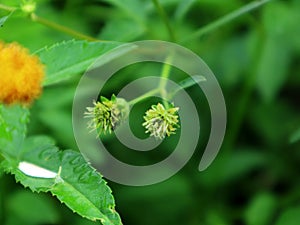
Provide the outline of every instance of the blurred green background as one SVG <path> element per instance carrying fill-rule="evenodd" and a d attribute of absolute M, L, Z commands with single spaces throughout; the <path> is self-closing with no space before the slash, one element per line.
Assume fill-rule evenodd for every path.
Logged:
<path fill-rule="evenodd" d="M 223 90 L 228 112 L 228 126 L 223 146 L 217 158 L 209 168 L 203 172 L 199 172 L 197 168 L 210 131 L 210 111 L 203 93 L 195 87 L 188 90 L 197 105 L 201 121 L 201 136 L 197 151 L 187 165 L 176 175 L 161 183 L 144 187 L 130 187 L 108 181 L 116 200 L 117 210 L 120 214 L 124 224 L 161 225 L 171 224 L 200 225 L 300 225 L 300 115 L 300 0 L 274 0 L 259 8 L 238 18 L 211 32 L 182 44 L 196 53 L 205 61 L 215 74 Z M 106 40 L 126 42 L 149 39 L 168 40 L 168 33 L 152 2 L 148 0 L 39 0 L 37 4 L 37 15 L 97 38 Z M 49 195 L 32 193 L 16 183 L 13 177 L 3 174 L 0 179 L 0 225 L 41 225 L 56 224 L 89 225 L 94 223 L 81 218 Z M 50 134 L 57 140 L 57 144 L 63 148 L 77 149 L 73 135 L 71 117 L 73 95 L 80 75 L 68 81 L 46 88 L 42 96 L 32 107 L 29 134 Z M 241 0 L 159 0 L 166 11 L 178 41 L 188 38 L 198 29 L 250 2 Z M 0 39 L 6 42 L 19 42 L 33 52 L 43 47 L 60 41 L 73 39 L 72 37 L 31 21 L 21 14 L 10 17 L 0 30 Z M 124 150 L 112 137 L 105 140 L 115 156 L 138 165 L 159 161 L 170 153 L 178 137 L 170 137 L 157 151 L 150 154 L 142 154 Z M 134 66 L 118 73 L 118 76 L 106 85 L 105 93 L 108 97 L 141 74 L 157 73 L 161 68 L 157 65 L 148 64 L 141 66 Z M 138 121 L 152 102 L 146 102 L 131 116 Z M 13 6 L 20 3 L 16 0 L 1 0 L 1 4 Z M 140 124 L 131 124 L 139 137 L 143 131 Z M 174 71 L 174 80 L 182 78 Z M 6 16 L 7 12 L 0 10 L 0 16 Z"/>

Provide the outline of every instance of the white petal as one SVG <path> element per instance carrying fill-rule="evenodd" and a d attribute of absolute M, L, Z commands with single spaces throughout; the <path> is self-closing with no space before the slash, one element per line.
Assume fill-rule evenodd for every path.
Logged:
<path fill-rule="evenodd" d="M 33 164 L 26 162 L 20 162 L 18 166 L 18 169 L 22 171 L 25 174 L 32 177 L 43 178 L 55 178 L 58 174 L 49 170 L 43 168 Z"/>

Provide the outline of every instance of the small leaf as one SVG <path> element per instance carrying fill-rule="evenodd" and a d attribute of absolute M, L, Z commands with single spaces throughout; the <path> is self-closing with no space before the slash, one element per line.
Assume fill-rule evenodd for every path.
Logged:
<path fill-rule="evenodd" d="M 102 178 L 100 174 L 90 167 L 79 153 L 69 150 L 62 153 L 62 170 L 61 174 L 62 182 L 57 183 L 50 191 L 55 195 L 70 208 L 82 216 L 92 220 L 100 220 L 105 225 L 117 225 L 122 223 L 119 216 L 114 209 L 115 205 L 111 191 Z"/>
<path fill-rule="evenodd" d="M 122 224 L 118 213 L 114 210 L 115 204 L 110 188 L 106 184 L 101 175 L 86 162 L 80 153 L 70 150 L 60 151 L 53 145 L 53 141 L 47 137 L 32 137 L 25 140 L 21 153 L 18 158 L 16 163 L 9 163 L 6 166 L 12 174 L 14 174 L 17 180 L 22 183 L 25 187 L 29 187 L 32 191 L 43 192 L 51 191 L 61 202 L 66 204 L 69 208 L 83 217 L 94 221 L 99 220 L 105 225 L 117 225 Z M 45 170 L 57 174 L 57 176 L 48 178 L 25 173 L 15 164 L 20 165 L 20 162 L 27 162 L 29 165 L 37 167 L 41 170 Z"/>
<path fill-rule="evenodd" d="M 260 194 L 254 197 L 250 203 L 250 204 L 246 210 L 245 219 L 247 225 L 264 225 L 271 224 L 273 218 L 276 212 L 277 206 L 277 202 L 276 198 L 272 195 L 268 193 L 260 193 Z"/>
<path fill-rule="evenodd" d="M 67 79 L 74 75 L 84 72 L 93 62 L 103 54 L 116 47 L 121 44 L 110 42 L 98 42 L 76 41 L 69 41 L 65 42 L 59 43 L 53 46 L 48 48 L 43 48 L 35 53 L 41 58 L 42 63 L 46 65 L 46 78 L 44 82 L 45 86 Z"/>
<path fill-rule="evenodd" d="M 183 89 L 186 89 L 201 82 L 206 81 L 206 78 L 203 76 L 198 75 L 194 75 L 194 76 L 189 77 L 178 83 L 178 85 L 179 87 L 171 91 L 169 95 L 170 96 L 172 97 L 173 96 L 178 92 Z"/>
<path fill-rule="evenodd" d="M 300 141 L 300 128 L 294 132 L 290 138 L 290 143 L 295 143 L 299 141 Z"/>

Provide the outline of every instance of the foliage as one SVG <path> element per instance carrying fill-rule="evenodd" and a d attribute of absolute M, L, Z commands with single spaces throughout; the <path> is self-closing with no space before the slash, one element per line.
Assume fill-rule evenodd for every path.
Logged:
<path fill-rule="evenodd" d="M 143 224 L 232 225 L 236 224 L 257 225 L 291 225 L 300 223 L 299 210 L 299 147 L 300 141 L 299 94 L 300 78 L 299 73 L 300 37 L 300 0 L 265 0 L 259 1 L 223 0 L 159 0 L 155 1 L 125 0 L 86 1 L 82 0 L 36 0 L 36 10 L 24 12 L 24 5 L 33 1 L 3 0 L 0 4 L 0 39 L 6 42 L 18 42 L 40 58 L 46 69 L 43 94 L 31 107 L 0 105 L 0 224 L 7 225 L 72 224 L 77 225 L 106 224 Z M 146 39 L 170 40 L 183 45 L 202 57 L 216 75 L 226 99 L 228 114 L 228 127 L 223 146 L 215 162 L 206 170 L 200 173 L 196 169 L 209 135 L 210 125 L 209 107 L 201 90 L 194 86 L 195 82 L 205 82 L 200 75 L 194 75 L 194 82 L 173 67 L 169 76 L 188 91 L 196 105 L 201 119 L 201 138 L 194 156 L 182 170 L 171 178 L 159 184 L 142 187 L 128 187 L 107 181 L 79 154 L 72 132 L 72 100 L 78 81 L 85 70 L 101 55 L 123 43 Z M 177 135 L 170 136 L 154 151 L 144 152 L 128 151 L 111 135 L 103 137 L 111 153 L 122 161 L 136 165 L 148 165 L 162 160 L 168 156 L 177 142 Z M 146 63 L 132 66 L 120 71 L 104 86 L 103 96 L 110 96 L 130 81 L 146 75 L 160 73 L 160 65 Z M 144 138 L 143 116 L 147 110 L 157 103 L 156 98 L 135 104 L 136 110 L 129 117 L 133 122 L 132 130 L 138 136 Z M 36 173 L 32 175 L 19 165 L 34 166 Z"/>

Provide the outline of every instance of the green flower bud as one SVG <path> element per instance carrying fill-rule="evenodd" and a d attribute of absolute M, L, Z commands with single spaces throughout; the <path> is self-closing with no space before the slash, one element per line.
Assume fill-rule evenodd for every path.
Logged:
<path fill-rule="evenodd" d="M 179 109 L 178 107 L 171 107 L 167 109 L 165 109 L 165 108 L 162 104 L 158 103 L 157 105 L 153 105 L 146 113 L 144 117 L 145 123 L 144 121 L 143 125 L 146 129 L 146 133 L 150 133 L 150 136 L 154 136 L 155 138 L 164 139 L 166 135 L 167 136 L 170 136 L 171 134 L 175 134 L 176 129 L 179 127 L 179 122 L 177 113 Z"/>
<path fill-rule="evenodd" d="M 129 113 L 129 104 L 125 99 L 117 98 L 114 94 L 109 101 L 107 98 L 101 96 L 101 101 L 93 102 L 94 107 L 86 107 L 87 111 L 84 113 L 86 118 L 92 118 L 88 123 L 88 127 L 92 130 L 97 130 L 99 135 L 102 133 L 107 134 L 105 133 L 110 133 L 118 127 L 127 117 Z"/>

